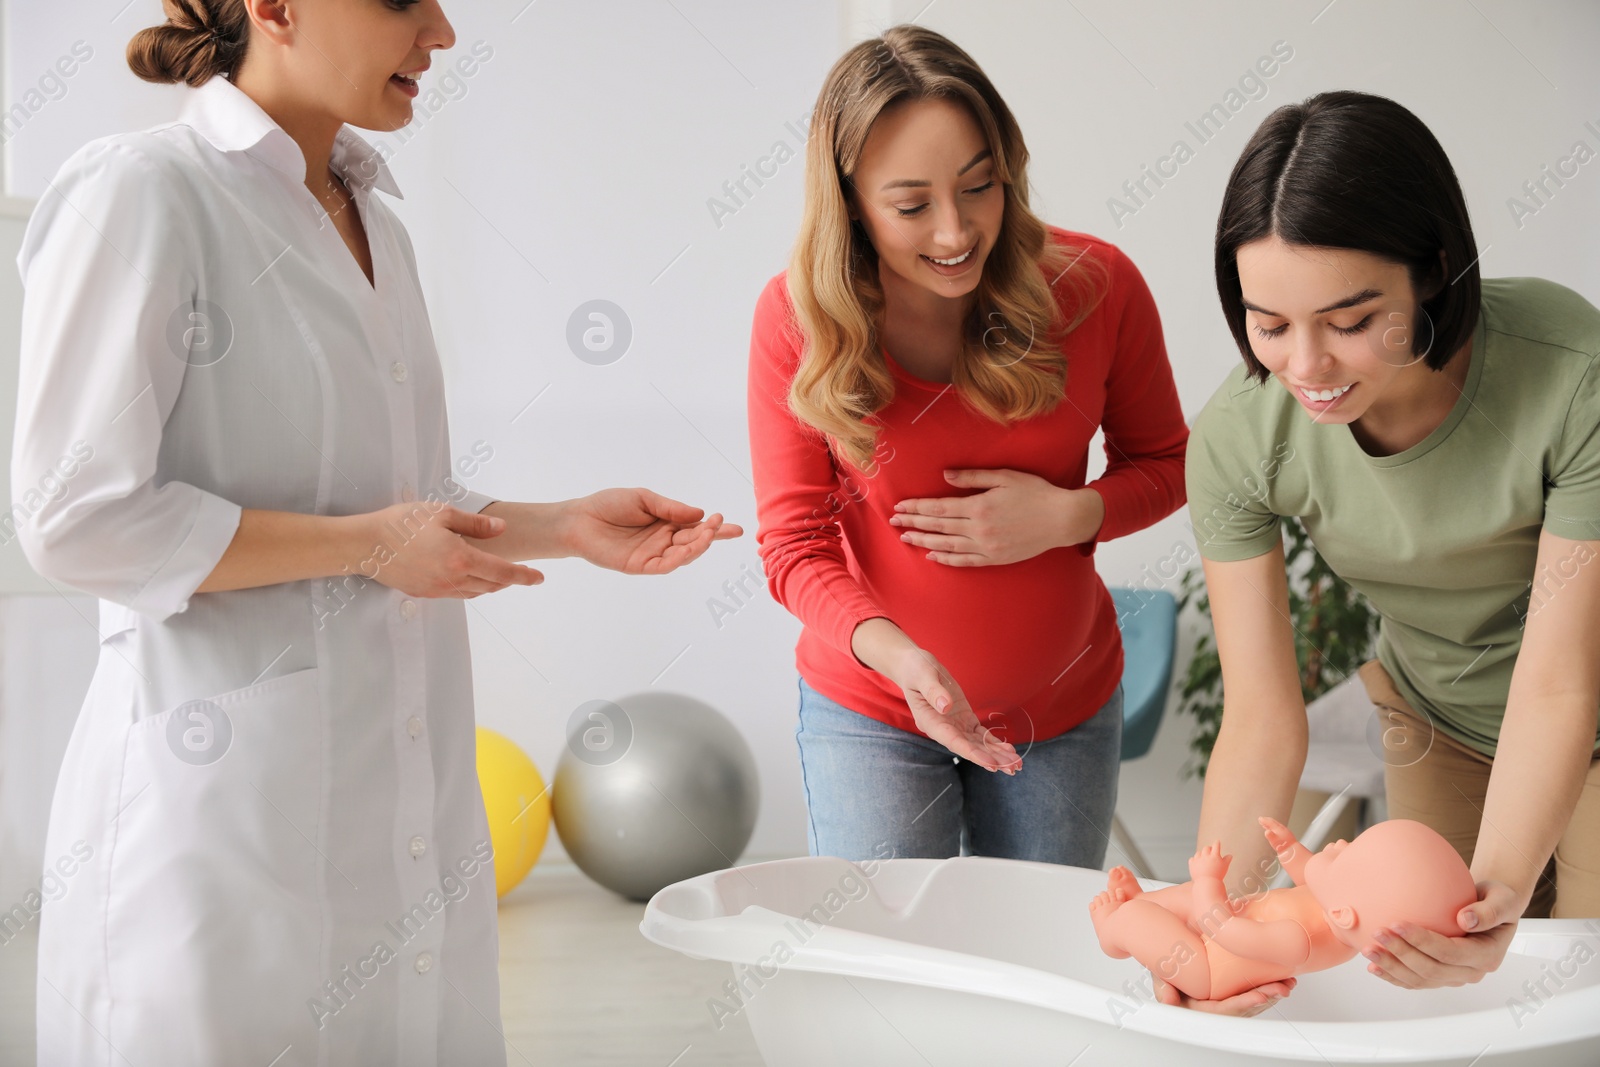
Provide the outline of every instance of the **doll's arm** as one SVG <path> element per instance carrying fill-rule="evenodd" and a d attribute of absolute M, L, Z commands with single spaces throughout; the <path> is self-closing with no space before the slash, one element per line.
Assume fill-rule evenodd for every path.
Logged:
<path fill-rule="evenodd" d="M 1190 925 L 1207 938 L 1233 914 L 1233 904 L 1228 895 L 1223 879 L 1231 861 L 1231 856 L 1223 855 L 1219 841 L 1203 847 L 1192 856 L 1189 862 L 1190 881 L 1189 914 Z"/>
<path fill-rule="evenodd" d="M 1304 869 L 1306 861 L 1314 854 L 1298 841 L 1285 825 L 1269 817 L 1262 817 L 1257 820 L 1263 828 L 1267 841 L 1273 848 L 1281 865 L 1289 875 L 1295 885 L 1300 886 L 1304 885 Z"/>
<path fill-rule="evenodd" d="M 1220 842 L 1215 842 L 1198 851 L 1190 860 L 1191 886 L 1191 921 L 1201 934 L 1238 956 L 1275 963 L 1292 968 L 1304 963 L 1309 957 L 1311 945 L 1309 937 L 1301 924 L 1292 919 L 1261 922 L 1235 913 L 1223 880 L 1232 857 L 1222 854 Z"/>
<path fill-rule="evenodd" d="M 1222 922 L 1211 935 L 1212 940 L 1235 955 L 1255 960 L 1277 963 L 1292 969 L 1297 968 L 1309 959 L 1312 941 L 1303 926 L 1292 918 L 1262 922 L 1239 915 L 1233 915 Z"/>

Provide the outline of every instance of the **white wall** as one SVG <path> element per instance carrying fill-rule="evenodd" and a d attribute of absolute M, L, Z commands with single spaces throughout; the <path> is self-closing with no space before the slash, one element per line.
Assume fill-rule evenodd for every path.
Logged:
<path fill-rule="evenodd" d="M 802 180 L 798 133 L 826 69 L 848 41 L 910 17 L 952 36 L 984 66 L 1020 119 L 1033 155 L 1034 206 L 1051 222 L 1116 240 L 1143 270 L 1160 306 L 1182 401 L 1191 418 L 1238 358 L 1218 312 L 1210 272 L 1210 242 L 1223 182 L 1244 140 L 1273 107 L 1333 87 L 1389 94 L 1418 113 L 1448 149 L 1467 191 L 1487 275 L 1541 274 L 1600 301 L 1600 161 L 1585 165 L 1548 204 L 1516 225 L 1506 201 L 1581 140 L 1600 151 L 1600 16 L 1591 2 L 1321 0 L 1229 3 L 868 0 L 777 5 L 683 0 L 598 4 L 476 0 L 448 4 L 462 55 L 481 40 L 494 55 L 408 139 L 377 134 L 390 143 L 446 369 L 455 449 L 487 440 L 496 453 L 473 486 L 509 499 L 563 499 L 613 485 L 643 485 L 725 514 L 748 532 L 680 573 L 633 579 L 568 560 L 545 563 L 546 584 L 469 602 L 479 721 L 514 738 L 552 774 L 568 714 L 582 702 L 658 687 L 696 694 L 731 715 L 755 749 L 763 780 L 763 812 L 749 851 L 756 856 L 804 852 L 804 817 L 794 745 L 796 620 L 763 596 L 716 627 L 706 604 L 746 568 L 759 573 L 743 401 L 750 312 L 759 289 L 784 263 L 798 221 Z M 121 45 L 160 5 L 139 0 L 113 22 L 75 6 L 10 3 L 7 83 L 14 95 L 80 38 L 96 50 L 63 97 L 38 110 L 9 145 L 12 190 L 28 194 L 83 139 L 164 117 L 174 91 L 142 86 L 121 65 Z M 1170 719 L 1151 757 L 1123 769 L 1123 813 L 1162 871 L 1176 877 L 1192 840 L 1198 785 L 1176 784 L 1189 724 Z M 565 343 L 568 318 L 582 302 L 599 298 L 621 305 L 634 327 L 630 350 L 607 367 L 580 362 Z M 1130 584 L 1192 542 L 1181 514 L 1097 552 L 1107 582 Z M 1209 143 L 1201 144 L 1183 125 L 1223 97 L 1280 40 L 1294 55 Z M 718 226 L 706 202 L 781 139 L 797 156 Z M 1196 155 L 1134 212 L 1116 221 L 1106 203 L 1182 137 Z M 0 398 L 8 443 L 16 299 L 15 271 L 0 262 Z M 0 548 L 3 589 L 41 589 L 11 548 Z M 0 224 L 0 259 L 14 256 L 16 237 Z"/>

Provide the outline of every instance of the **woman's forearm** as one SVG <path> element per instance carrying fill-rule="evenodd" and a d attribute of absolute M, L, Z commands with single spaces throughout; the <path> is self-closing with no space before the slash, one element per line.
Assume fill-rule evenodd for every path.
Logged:
<path fill-rule="evenodd" d="M 405 526 L 384 528 L 378 512 L 334 517 L 245 507 L 229 548 L 195 592 L 210 592 L 250 588 L 300 580 L 354 574 L 374 577 L 387 552 L 400 550 L 414 524 L 426 516 L 405 520 Z M 481 514 L 502 518 L 506 524 L 501 534 L 491 538 L 462 537 L 474 546 L 508 561 L 559 558 L 577 554 L 570 548 L 566 504 L 497 501 L 484 508 Z"/>
<path fill-rule="evenodd" d="M 1104 499 L 1101 493 L 1090 487 L 1062 490 L 1063 508 L 1065 518 L 1057 529 L 1063 531 L 1060 545 L 1067 547 L 1072 547 L 1095 539 L 1103 525 L 1105 517 Z"/>
<path fill-rule="evenodd" d="M 852 633 L 851 642 L 852 650 L 862 664 L 888 677 L 892 677 L 890 667 L 894 659 L 903 651 L 917 649 L 916 643 L 888 618 L 880 616 L 865 620 L 857 625 Z"/>
<path fill-rule="evenodd" d="M 361 562 L 371 553 L 375 541 L 370 514 L 334 516 L 245 508 L 229 547 L 205 580 L 197 587 L 196 592 L 210 592 L 251 588 L 299 580 L 329 577 L 359 570 Z"/>
<path fill-rule="evenodd" d="M 1225 882 L 1234 892 L 1253 893 L 1265 888 L 1266 873 L 1275 869 L 1276 857 L 1258 820 L 1262 815 L 1286 822 L 1307 754 L 1308 726 L 1297 670 L 1293 630 L 1289 622 L 1287 580 L 1281 544 L 1263 555 L 1232 562 L 1202 560 L 1224 684 L 1224 715 L 1207 769 L 1197 845 L 1219 840 L 1233 858 Z"/>
<path fill-rule="evenodd" d="M 1221 841 L 1224 853 L 1233 856 L 1226 878 L 1227 887 L 1235 894 L 1250 894 L 1266 889 L 1277 864 L 1276 855 L 1257 820 L 1263 815 L 1286 822 L 1292 807 L 1306 753 L 1308 734 L 1304 715 L 1259 716 L 1252 722 L 1242 722 L 1238 715 L 1225 715 L 1207 767 L 1198 836 L 1199 842 Z"/>
<path fill-rule="evenodd" d="M 1471 868 L 1476 880 L 1499 882 L 1513 889 L 1525 907 L 1548 860 L 1572 818 L 1593 753 L 1600 688 L 1600 664 L 1593 652 L 1600 643 L 1600 570 L 1583 566 L 1600 554 L 1600 542 L 1578 542 L 1559 537 L 1547 529 L 1541 532 L 1534 576 L 1536 587 L 1549 589 L 1548 579 L 1555 574 L 1559 595 L 1537 597 L 1530 606 L 1515 663 L 1484 803 Z"/>
<path fill-rule="evenodd" d="M 498 536 L 482 539 L 467 537 L 467 541 L 486 552 L 511 562 L 531 560 L 564 558 L 581 554 L 571 542 L 569 501 L 545 503 L 529 502 L 495 501 L 481 510 L 480 514 L 505 519 L 505 528 Z"/>
<path fill-rule="evenodd" d="M 1519 689 L 1514 681 L 1488 785 L 1471 869 L 1475 880 L 1500 881 L 1512 888 L 1526 907 L 1547 861 L 1569 822 L 1581 792 L 1592 755 L 1596 723 L 1596 709 L 1592 697 L 1571 691 L 1539 697 Z"/>

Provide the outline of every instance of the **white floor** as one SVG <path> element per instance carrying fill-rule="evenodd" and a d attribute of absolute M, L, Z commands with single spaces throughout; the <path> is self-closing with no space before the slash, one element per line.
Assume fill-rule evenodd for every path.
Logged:
<path fill-rule="evenodd" d="M 500 902 L 501 1000 L 509 1067 L 555 1064 L 678 1067 L 705 1065 L 760 1067 L 762 1062 L 743 1016 L 726 1019 L 718 1030 L 707 1003 L 733 975 L 728 963 L 694 960 L 648 942 L 637 929 L 644 909 L 592 883 L 572 865 L 540 866 Z"/>

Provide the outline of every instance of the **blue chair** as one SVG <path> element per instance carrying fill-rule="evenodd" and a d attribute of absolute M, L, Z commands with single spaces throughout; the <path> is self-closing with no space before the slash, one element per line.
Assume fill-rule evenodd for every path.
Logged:
<path fill-rule="evenodd" d="M 1124 647 L 1124 709 L 1121 760 L 1138 759 L 1148 753 L 1164 714 L 1175 660 L 1177 628 L 1177 603 L 1172 594 L 1163 590 L 1111 588 Z M 1126 855 L 1136 875 L 1145 879 L 1155 878 L 1144 855 L 1120 819 L 1114 813 L 1112 826 L 1113 838 Z"/>

